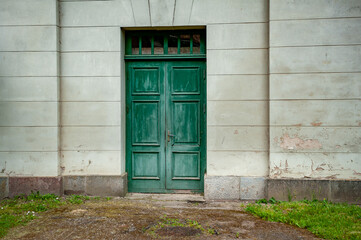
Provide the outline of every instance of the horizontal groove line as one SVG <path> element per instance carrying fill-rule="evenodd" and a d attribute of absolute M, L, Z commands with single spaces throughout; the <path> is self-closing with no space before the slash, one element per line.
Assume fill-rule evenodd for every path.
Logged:
<path fill-rule="evenodd" d="M 294 74 L 310 74 L 308 75 L 313 74 L 329 74 L 344 73 L 361 73 L 361 71 L 355 71 L 353 72 L 300 72 L 284 73 L 278 73 L 280 72 L 273 73 L 269 73 L 269 75 L 284 75 L 291 74 L 289 75 Z"/>
<path fill-rule="evenodd" d="M 207 76 L 231 76 L 235 75 L 250 76 L 255 76 L 253 75 L 260 76 L 267 76 L 271 74 L 268 73 L 261 74 L 259 73 L 252 74 L 248 73 L 243 74 L 241 73 L 236 73 L 232 74 L 222 73 L 217 74 L 207 73 Z"/>
<path fill-rule="evenodd" d="M 107 152 L 119 152 L 122 150 L 59 150 L 62 152 L 86 152 L 91 151 L 91 152 L 95 151 L 97 152 L 101 151 L 104 152 L 102 151 Z"/>
<path fill-rule="evenodd" d="M 58 125 L 54 125 L 52 126 L 0 126 L 0 128 L 55 128 L 53 129 L 62 128 L 98 128 L 118 128 L 122 126 L 120 125 L 62 125 L 56 126 Z"/>
<path fill-rule="evenodd" d="M 226 127 L 233 128 L 253 127 L 266 128 L 308 128 L 343 128 L 341 129 L 348 128 L 361 128 L 361 126 L 355 125 L 325 125 L 317 126 L 303 125 L 299 126 L 296 124 L 292 124 L 294 125 L 207 125 L 207 127 L 215 128 L 219 127 L 220 128 Z"/>
<path fill-rule="evenodd" d="M 72 150 L 66 149 L 68 150 L 60 150 L 60 152 L 76 152 L 74 151 L 78 152 L 82 152 L 85 151 L 89 152 L 87 151 L 96 152 L 109 152 L 122 151 L 120 150 L 97 150 L 89 149 L 91 150 L 87 149 L 82 149 Z"/>
<path fill-rule="evenodd" d="M 57 153 L 60 151 L 51 150 L 53 151 L 29 151 L 31 150 L 27 151 L 22 150 L 16 151 L 12 150 L 10 151 L 6 151 L 0 150 L 0 153 Z"/>
<path fill-rule="evenodd" d="M 46 24 L 44 25 L 0 25 L 0 27 L 60 27 L 60 25 L 55 25 L 57 24 L 53 25 Z"/>
<path fill-rule="evenodd" d="M 72 102 L 77 103 L 122 103 L 122 101 L 98 101 L 88 100 L 80 101 L 76 100 L 74 101 L 70 100 L 60 101 L 33 101 L 29 100 L 19 101 L 4 101 L 0 100 L 0 103 L 74 103 Z"/>
<path fill-rule="evenodd" d="M 274 48 L 299 48 L 316 47 L 335 47 L 352 46 L 361 46 L 361 44 L 338 44 L 336 45 L 310 45 L 294 46 L 270 46 L 269 48 L 270 50 Z"/>
<path fill-rule="evenodd" d="M 61 55 L 63 53 L 122 53 L 122 51 L 100 51 L 94 50 L 96 51 L 91 51 L 83 50 L 85 51 L 77 50 L 75 51 L 60 51 Z"/>
<path fill-rule="evenodd" d="M 60 77 L 59 75 L 47 76 L 48 75 L 43 76 L 45 75 L 37 76 L 31 76 L 17 75 L 6 76 L 4 75 L 0 75 L 0 77 Z"/>
<path fill-rule="evenodd" d="M 243 152 L 258 153 L 269 153 L 269 151 L 265 149 L 266 150 L 207 150 L 207 152 Z"/>
<path fill-rule="evenodd" d="M 207 49 L 207 51 L 221 51 L 219 50 L 225 51 L 240 50 L 268 50 L 269 48 L 270 47 L 266 47 L 262 48 L 236 48 L 220 49 Z"/>
<path fill-rule="evenodd" d="M 58 25 L 62 28 L 83 28 L 102 27 L 108 27 L 127 28 L 136 28 L 143 27 L 141 28 L 147 27 L 145 28 L 158 27 L 156 26 L 150 26 L 152 25 L 145 26 L 147 25 L 142 26 L 130 25 L 125 25 L 113 24 L 111 25 Z M 228 22 L 221 23 L 223 22 L 217 23 L 205 23 L 196 25 L 192 25 L 188 24 L 187 27 L 192 28 L 192 27 L 196 27 L 202 25 L 223 25 L 242 24 L 254 24 L 261 23 L 266 24 L 270 21 L 264 21 L 258 22 L 260 21 L 256 21 L 254 22 L 240 22 L 226 23 Z M 168 27 L 181 27 L 185 25 L 183 25 L 172 25 Z"/>
<path fill-rule="evenodd" d="M 325 125 L 317 126 L 303 125 L 299 126 L 295 124 L 291 125 L 269 125 L 270 128 L 303 128 L 328 128 L 333 129 L 338 128 L 342 129 L 349 128 L 361 128 L 361 126 L 356 126 L 358 125 L 353 126 L 347 125 Z"/>
<path fill-rule="evenodd" d="M 118 128 L 122 126 L 120 125 L 61 125 L 60 128 L 67 128 L 72 127 L 70 128 L 79 127 L 83 127 L 90 128 L 94 127 L 101 128 Z"/>
<path fill-rule="evenodd" d="M 268 102 L 279 101 L 356 101 L 361 100 L 361 98 L 347 98 L 343 99 L 343 98 L 338 99 L 334 98 L 326 99 L 305 99 L 301 98 L 297 99 L 270 99 L 264 98 L 266 99 L 207 99 L 208 103 L 210 101 L 219 102 L 234 101 L 238 102 L 247 101 L 253 102 L 251 101 L 264 101 Z"/>
<path fill-rule="evenodd" d="M 277 22 L 280 21 L 299 21 L 316 20 L 330 20 L 337 19 L 335 20 L 344 19 L 357 19 L 361 18 L 361 17 L 335 17 L 329 18 L 323 17 L 325 18 L 311 18 L 295 19 L 270 19 L 270 22 L 277 21 Z"/>
<path fill-rule="evenodd" d="M 16 78 L 14 77 L 20 78 L 18 77 L 25 78 L 49 78 L 49 77 L 53 78 L 57 78 L 60 76 L 6 76 L 4 77 L 11 78 Z"/>
<path fill-rule="evenodd" d="M 213 127 L 211 128 L 218 127 L 260 127 L 265 128 L 269 126 L 270 125 L 207 125 L 207 127 Z"/>
<path fill-rule="evenodd" d="M 207 99 L 207 102 L 269 102 L 269 99 L 263 98 L 265 99 Z"/>
<path fill-rule="evenodd" d="M 275 101 L 356 101 L 361 100 L 361 98 L 342 98 L 338 99 L 334 98 L 330 99 L 304 99 L 301 98 L 297 99 L 269 99 L 270 102 Z"/>
<path fill-rule="evenodd" d="M 41 51 L 35 50 L 37 51 L 33 50 L 35 51 L 0 51 L 0 53 L 60 53 L 60 51 L 49 51 L 43 50 L 45 51 Z"/>
<path fill-rule="evenodd" d="M 62 128 L 118 128 L 122 126 L 120 125 L 62 125 L 58 127 Z"/>
<path fill-rule="evenodd" d="M 60 28 L 97 28 L 95 27 L 100 28 L 105 28 L 109 27 L 114 28 L 127 28 L 138 27 L 136 26 L 129 26 L 113 25 L 60 25 Z M 151 27 L 153 26 L 149 26 L 147 27 Z"/>
<path fill-rule="evenodd" d="M 267 21 L 263 21 L 259 22 L 257 21 L 255 22 L 240 22 L 224 23 L 207 23 L 207 25 L 229 25 L 244 24 L 258 24 L 263 23 L 261 24 L 266 24 L 269 22 Z"/>
<path fill-rule="evenodd" d="M 31 101 L 33 100 L 16 101 L 6 101 L 0 100 L 0 103 L 57 103 L 60 101 L 37 101 L 39 100 L 33 101 L 35 100 Z"/>
<path fill-rule="evenodd" d="M 288 127 L 303 128 L 361 128 L 361 126 L 355 125 L 319 125 L 321 126 L 304 125 L 299 126 L 296 124 L 292 124 L 294 125 L 269 125 L 270 128 L 275 127 L 279 128 L 281 127 L 285 127 L 290 128 Z"/>
<path fill-rule="evenodd" d="M 122 100 L 116 101 L 93 101 L 89 100 L 88 102 L 88 100 L 80 101 L 74 100 L 76 101 L 66 100 L 64 101 L 59 101 L 59 103 L 73 103 L 71 102 L 78 103 L 122 103 L 124 102 L 125 104 L 125 101 L 120 101 Z"/>
<path fill-rule="evenodd" d="M 329 151 L 331 152 L 326 151 L 322 152 L 291 152 L 293 151 L 285 152 L 271 152 L 270 150 L 270 154 L 275 153 L 280 154 L 278 153 L 287 154 L 291 154 L 289 153 L 296 154 L 312 154 L 316 153 L 323 154 L 331 153 L 334 154 L 338 153 L 345 154 L 356 154 L 361 153 L 361 152 L 335 152 Z"/>
<path fill-rule="evenodd" d="M 68 76 L 60 75 L 62 76 L 58 76 L 63 78 L 66 77 L 81 77 L 85 78 L 94 77 L 111 77 L 118 78 L 122 76 L 100 76 L 102 75 L 96 76 L 74 76 L 66 75 Z"/>

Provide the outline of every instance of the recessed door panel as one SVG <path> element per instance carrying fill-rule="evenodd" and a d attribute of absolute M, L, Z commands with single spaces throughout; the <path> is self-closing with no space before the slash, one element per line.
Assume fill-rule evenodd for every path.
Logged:
<path fill-rule="evenodd" d="M 154 67 L 152 68 L 147 68 L 143 67 L 145 68 L 135 68 L 133 74 L 134 74 L 133 78 L 133 82 L 132 91 L 133 95 L 152 94 L 160 94 L 160 83 L 159 68 Z"/>
<path fill-rule="evenodd" d="M 133 127 L 132 131 L 133 139 L 133 145 L 160 145 L 160 128 L 159 123 L 160 125 L 160 120 L 159 101 L 133 101 L 133 111 L 132 122 Z"/>
<path fill-rule="evenodd" d="M 200 105 L 199 101 L 175 101 L 172 108 L 173 114 L 173 134 L 175 135 L 173 141 L 173 145 L 183 144 L 188 145 L 199 145 L 199 137 L 200 133 L 199 129 L 200 123 Z"/>
<path fill-rule="evenodd" d="M 191 94 L 199 94 L 200 92 L 200 80 L 199 82 L 200 76 L 200 68 L 198 67 L 174 67 L 172 70 L 172 77 L 171 81 L 172 87 L 172 94 L 182 94 L 186 93 Z"/>
<path fill-rule="evenodd" d="M 133 152 L 132 167 L 133 171 L 133 175 L 132 179 L 155 179 L 159 180 L 160 178 L 160 173 L 159 175 L 160 169 L 160 158 L 159 153 L 155 152 Z"/>
<path fill-rule="evenodd" d="M 200 153 L 198 152 L 174 152 L 172 156 L 172 180 L 200 180 Z"/>

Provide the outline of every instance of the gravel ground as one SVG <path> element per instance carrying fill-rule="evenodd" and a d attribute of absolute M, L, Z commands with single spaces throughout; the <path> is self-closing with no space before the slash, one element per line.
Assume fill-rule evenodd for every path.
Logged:
<path fill-rule="evenodd" d="M 21 226 L 11 229 L 5 239 L 50 239 L 57 240 L 64 239 L 68 240 L 73 239 L 158 239 L 274 239 L 280 240 L 307 239 L 318 239 L 306 230 L 279 223 L 267 222 L 244 212 L 241 207 L 242 202 L 204 202 L 201 198 L 183 197 L 172 196 L 164 199 L 158 195 L 147 195 L 135 194 L 125 198 L 114 198 L 108 201 L 92 200 L 80 205 L 63 206 L 57 209 L 42 213 L 34 220 L 25 226 Z M 172 219 L 184 224 L 190 220 L 194 221 L 205 230 L 190 226 L 160 225 L 164 218 Z"/>

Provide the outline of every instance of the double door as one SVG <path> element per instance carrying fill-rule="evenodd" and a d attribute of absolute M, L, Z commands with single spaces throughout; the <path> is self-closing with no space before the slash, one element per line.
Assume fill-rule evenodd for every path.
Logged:
<path fill-rule="evenodd" d="M 206 134 L 205 123 L 206 119 L 205 92 L 205 61 L 188 61 L 174 60 L 172 61 L 136 61 L 126 62 L 126 80 L 127 98 L 126 102 L 127 142 L 126 156 L 127 160 L 128 186 L 129 192 L 152 192 L 157 193 L 176 192 L 180 190 L 189 190 L 195 192 L 202 192 L 206 162 L 205 147 Z"/>

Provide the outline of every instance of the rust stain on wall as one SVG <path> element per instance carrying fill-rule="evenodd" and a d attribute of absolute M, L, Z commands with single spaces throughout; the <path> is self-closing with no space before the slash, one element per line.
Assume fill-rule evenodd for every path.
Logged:
<path fill-rule="evenodd" d="M 311 125 L 314 126 L 321 126 L 322 124 L 322 122 L 312 122 Z"/>
<path fill-rule="evenodd" d="M 290 150 L 305 149 L 320 149 L 322 148 L 322 144 L 316 139 L 310 139 L 304 140 L 300 138 L 296 135 L 294 137 L 290 137 L 287 133 L 280 138 L 281 140 L 280 147 L 284 149 Z"/>

